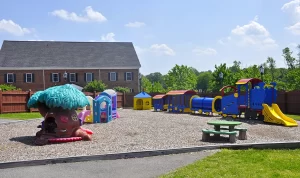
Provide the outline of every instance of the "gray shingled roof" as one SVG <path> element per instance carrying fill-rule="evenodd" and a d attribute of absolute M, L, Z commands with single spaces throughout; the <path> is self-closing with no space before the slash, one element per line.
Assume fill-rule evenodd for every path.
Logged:
<path fill-rule="evenodd" d="M 0 67 L 28 68 L 29 67 L 49 67 L 53 68 L 57 67 L 76 68 L 103 68 L 107 67 L 111 68 L 116 67 L 132 67 L 139 68 L 141 65 L 133 45 L 131 42 L 74 42 L 52 41 L 8 41 L 4 40 L 0 53 Z"/>

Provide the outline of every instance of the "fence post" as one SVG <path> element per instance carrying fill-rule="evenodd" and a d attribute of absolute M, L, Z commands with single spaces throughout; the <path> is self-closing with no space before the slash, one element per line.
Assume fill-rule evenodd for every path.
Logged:
<path fill-rule="evenodd" d="M 123 92 L 123 94 L 122 101 L 123 99 L 122 104 L 122 108 L 124 108 L 126 103 L 125 98 L 126 100 L 125 96 L 125 92 Z"/>
<path fill-rule="evenodd" d="M 0 114 L 2 114 L 2 100 L 3 102 L 2 94 L 2 90 L 0 88 Z"/>
<path fill-rule="evenodd" d="M 27 104 L 32 94 L 31 89 L 29 89 L 28 93 L 28 97 Z M 30 107 L 29 110 L 30 114 L 32 111 L 32 109 Z"/>
<path fill-rule="evenodd" d="M 284 94 L 284 105 L 285 113 L 289 113 L 288 108 L 289 108 L 287 100 L 288 98 L 288 92 L 285 91 Z"/>

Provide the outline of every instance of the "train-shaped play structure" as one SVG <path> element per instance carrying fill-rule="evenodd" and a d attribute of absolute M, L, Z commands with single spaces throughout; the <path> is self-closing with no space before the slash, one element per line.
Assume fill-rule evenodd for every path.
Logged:
<path fill-rule="evenodd" d="M 264 122 L 283 125 L 289 127 L 294 126 L 298 126 L 297 122 L 293 119 L 283 114 L 276 103 L 277 97 L 276 83 L 274 82 L 267 84 L 257 78 L 251 78 L 247 79 L 242 79 L 236 82 L 236 86 L 225 86 L 220 90 L 222 94 L 213 98 L 209 97 L 199 97 L 196 92 L 192 90 L 179 90 L 171 91 L 163 95 L 157 95 L 153 97 L 153 103 L 154 111 L 164 111 L 176 113 L 206 114 L 215 113 L 225 117 L 229 116 L 233 118 L 239 117 L 243 114 L 245 119 L 250 119 L 263 120 Z M 234 93 L 226 96 L 224 94 L 224 90 L 234 89 Z"/>

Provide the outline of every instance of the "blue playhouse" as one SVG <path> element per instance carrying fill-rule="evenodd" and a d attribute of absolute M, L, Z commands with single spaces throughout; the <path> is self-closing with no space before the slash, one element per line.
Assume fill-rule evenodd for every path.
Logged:
<path fill-rule="evenodd" d="M 112 119 L 112 108 L 111 95 L 110 95 L 107 93 L 103 92 L 97 96 L 93 101 L 93 122 L 96 123 L 106 123 L 111 121 Z"/>

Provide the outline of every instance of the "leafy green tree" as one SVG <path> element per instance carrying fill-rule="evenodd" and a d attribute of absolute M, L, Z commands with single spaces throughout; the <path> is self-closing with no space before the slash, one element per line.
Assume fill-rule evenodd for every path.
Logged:
<path fill-rule="evenodd" d="M 283 52 L 283 56 L 288 67 L 288 69 L 294 69 L 296 66 L 296 60 L 292 55 L 293 52 L 287 47 L 282 50 Z"/>
<path fill-rule="evenodd" d="M 197 77 L 200 73 L 196 68 L 192 67 L 191 68 L 191 69 L 196 75 Z"/>
<path fill-rule="evenodd" d="M 183 65 L 180 66 L 176 64 L 168 73 L 166 76 L 165 81 L 168 88 L 168 90 L 192 90 L 196 88 L 197 82 L 197 77 L 195 73 L 192 69 L 193 68 Z"/>
<path fill-rule="evenodd" d="M 153 85 L 152 92 L 166 93 L 165 92 L 166 90 L 165 89 L 160 82 L 156 82 L 152 83 Z"/>
<path fill-rule="evenodd" d="M 163 80 L 163 75 L 159 72 L 155 72 L 153 73 L 148 74 L 150 75 L 146 75 L 146 76 L 149 80 L 151 82 L 162 82 Z"/>
<path fill-rule="evenodd" d="M 298 53 L 297 52 L 298 59 L 298 67 L 300 67 L 300 44 L 297 45 Z"/>
<path fill-rule="evenodd" d="M 215 65 L 215 69 L 212 74 L 212 80 L 210 82 L 210 91 L 215 92 L 219 91 L 223 86 L 227 85 L 231 85 L 235 83 L 235 81 L 233 81 L 232 74 L 228 68 L 227 69 L 226 63 L 222 64 L 218 65 L 220 66 Z M 220 74 L 221 72 L 223 75 L 223 77 L 221 79 Z"/>
<path fill-rule="evenodd" d="M 104 91 L 107 87 L 107 85 L 100 80 L 96 80 L 92 81 L 86 84 L 88 85 L 84 86 L 83 91 L 90 92 L 100 92 Z"/>
<path fill-rule="evenodd" d="M 9 84 L 1 84 L 0 87 L 1 90 L 4 91 L 8 91 L 21 90 L 21 89 L 16 87 L 16 86 Z"/>
<path fill-rule="evenodd" d="M 197 89 L 201 89 L 203 93 L 204 92 L 207 92 L 209 88 L 210 81 L 213 79 L 212 73 L 211 71 L 207 71 L 205 72 L 200 72 L 199 76 L 198 74 L 197 85 Z"/>
<path fill-rule="evenodd" d="M 285 89 L 290 91 L 293 90 L 300 90 L 300 68 L 295 68 L 297 69 L 292 69 L 287 72 L 287 81 L 288 81 L 285 86 Z"/>
<path fill-rule="evenodd" d="M 274 81 L 275 77 L 274 79 L 275 76 L 276 62 L 272 57 L 268 57 L 267 60 L 268 67 L 270 70 L 271 75 L 272 77 L 272 81 Z"/>
<path fill-rule="evenodd" d="M 125 93 L 129 93 L 130 91 L 131 90 L 127 87 L 126 87 L 116 86 L 118 87 L 114 87 L 113 89 L 118 92 Z"/>
<path fill-rule="evenodd" d="M 144 76 L 143 75 L 141 79 L 142 91 L 149 92 L 151 92 L 152 86 L 152 84 L 148 78 Z"/>

